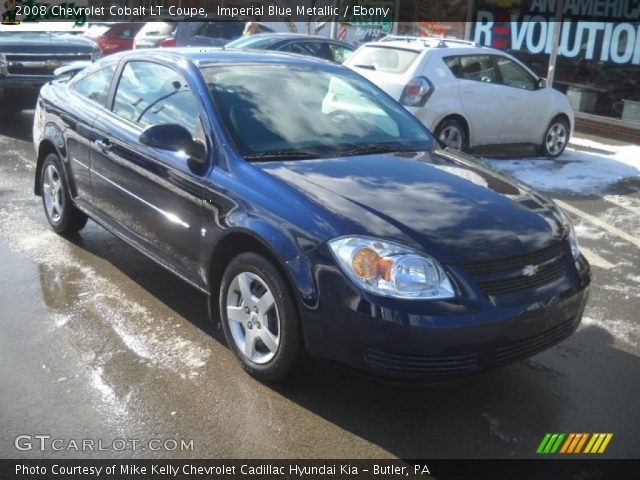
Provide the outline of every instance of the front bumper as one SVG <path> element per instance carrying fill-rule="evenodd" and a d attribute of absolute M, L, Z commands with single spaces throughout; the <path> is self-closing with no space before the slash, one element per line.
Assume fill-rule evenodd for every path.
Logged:
<path fill-rule="evenodd" d="M 577 329 L 588 299 L 590 276 L 588 263 L 582 258 L 568 267 L 565 277 L 553 285 L 504 299 L 493 299 L 482 295 L 466 294 L 453 301 L 425 301 L 389 299 L 366 294 L 352 285 L 333 262 L 328 253 L 320 249 L 310 256 L 319 293 L 312 306 L 305 303 L 302 309 L 303 327 L 306 345 L 310 353 L 380 377 L 414 380 L 424 379 L 433 380 L 468 374 L 503 365 L 531 356 L 556 344 L 569 336 Z"/>
<path fill-rule="evenodd" d="M 15 104 L 23 105 L 32 103 L 35 106 L 41 87 L 53 78 L 52 76 L 6 76 L 0 75 L 0 103 Z"/>

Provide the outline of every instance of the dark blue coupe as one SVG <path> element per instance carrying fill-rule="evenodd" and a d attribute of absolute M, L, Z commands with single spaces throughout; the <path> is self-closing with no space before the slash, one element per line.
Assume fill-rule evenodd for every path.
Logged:
<path fill-rule="evenodd" d="M 368 81 L 340 65 L 288 54 L 214 50 L 170 50 L 127 52 L 102 59 L 74 76 L 69 73 L 43 86 L 35 115 L 34 138 L 37 154 L 35 193 L 41 196 L 50 226 L 61 235 L 80 231 L 90 218 L 209 296 L 212 318 L 221 324 L 230 347 L 248 372 L 264 380 L 282 379 L 300 365 L 305 352 L 380 376 L 413 379 L 431 379 L 466 374 L 528 357 L 568 337 L 578 326 L 587 300 L 590 272 L 567 218 L 550 201 L 523 186 L 483 168 L 462 154 L 438 149 L 431 135 L 409 112 Z"/>

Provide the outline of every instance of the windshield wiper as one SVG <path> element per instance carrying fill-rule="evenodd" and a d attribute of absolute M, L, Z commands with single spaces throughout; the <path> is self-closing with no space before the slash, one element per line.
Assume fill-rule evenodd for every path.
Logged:
<path fill-rule="evenodd" d="M 372 144 L 364 145 L 348 150 L 337 152 L 336 156 L 362 155 L 376 153 L 385 153 L 415 151 L 420 151 L 421 149 L 408 144 L 398 143 L 392 144 Z"/>
<path fill-rule="evenodd" d="M 376 71 L 376 67 L 374 65 L 370 64 L 355 64 L 354 67 L 355 67 L 372 70 Z"/>
<path fill-rule="evenodd" d="M 297 151 L 283 150 L 281 151 L 276 150 L 246 155 L 243 157 L 248 161 L 274 161 L 283 160 L 281 161 L 292 160 L 315 159 L 320 157 L 319 155 L 311 152 L 303 151 Z"/>

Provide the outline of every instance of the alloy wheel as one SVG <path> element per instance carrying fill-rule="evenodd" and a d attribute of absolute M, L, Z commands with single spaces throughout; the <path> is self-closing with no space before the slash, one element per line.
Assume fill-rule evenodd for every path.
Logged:
<path fill-rule="evenodd" d="M 438 138 L 440 141 L 442 143 L 450 148 L 457 150 L 461 150 L 463 145 L 463 136 L 459 129 L 453 125 L 449 125 L 444 128 L 440 133 Z"/>
<path fill-rule="evenodd" d="M 265 364 L 272 360 L 276 354 L 280 343 L 281 333 L 281 324 L 279 312 L 273 295 L 265 281 L 259 275 L 249 272 L 243 272 L 234 277 L 228 291 L 226 301 L 226 313 L 229 330 L 238 349 L 247 360 L 257 364 Z"/>
<path fill-rule="evenodd" d="M 547 151 L 552 155 L 556 155 L 560 153 L 565 147 L 568 138 L 566 126 L 562 123 L 554 123 L 549 129 L 545 139 Z"/>
<path fill-rule="evenodd" d="M 59 223 L 64 213 L 65 201 L 61 176 L 55 165 L 50 164 L 46 167 L 43 179 L 43 193 L 46 211 L 50 219 L 53 223 Z"/>

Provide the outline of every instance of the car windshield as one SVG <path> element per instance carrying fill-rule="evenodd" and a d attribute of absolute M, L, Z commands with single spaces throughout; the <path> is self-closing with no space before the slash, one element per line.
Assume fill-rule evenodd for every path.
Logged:
<path fill-rule="evenodd" d="M 249 160 L 297 159 L 352 155 L 381 152 L 431 150 L 432 136 L 415 118 L 383 92 L 356 74 L 342 68 L 322 70 L 297 66 L 272 64 L 268 65 L 216 66 L 202 68 L 203 76 L 240 153 Z"/>
<path fill-rule="evenodd" d="M 349 65 L 397 74 L 404 73 L 419 55 L 420 52 L 407 49 L 396 48 L 385 46 L 370 46 L 368 45 L 355 52 L 348 60 Z"/>

